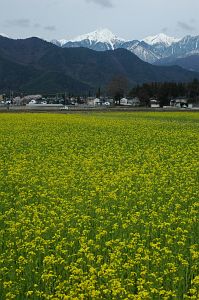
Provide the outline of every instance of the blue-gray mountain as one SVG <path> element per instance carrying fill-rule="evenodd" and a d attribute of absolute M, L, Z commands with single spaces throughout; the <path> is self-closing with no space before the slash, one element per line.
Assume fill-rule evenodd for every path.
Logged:
<path fill-rule="evenodd" d="M 173 65 L 179 66 L 185 69 L 190 71 L 194 71 L 199 72 L 199 54 L 194 54 L 196 55 L 192 55 L 180 58 L 176 58 L 172 56 L 167 58 L 161 59 L 154 63 L 154 65 L 171 66 L 175 66 Z"/>
<path fill-rule="evenodd" d="M 160 60 L 164 59 L 166 58 L 165 62 L 168 60 L 173 61 L 178 58 L 187 57 L 194 54 L 194 55 L 199 54 L 199 36 L 187 36 L 181 39 L 169 37 L 164 34 L 160 34 L 152 37 L 148 37 L 140 41 L 136 40 L 125 41 L 125 40 L 117 37 L 113 33 L 106 29 L 102 29 L 78 37 L 74 39 L 69 41 L 65 40 L 53 40 L 52 42 L 57 45 L 61 47 L 66 48 L 83 47 L 98 51 L 113 50 L 113 49 L 122 48 L 126 49 L 137 55 L 141 59 L 147 62 L 152 63 L 156 63 Z M 162 62 L 160 61 L 160 65 Z"/>
<path fill-rule="evenodd" d="M 129 84 L 129 88 L 147 82 L 186 82 L 191 81 L 195 78 L 199 79 L 199 73 L 185 70 L 177 66 L 157 66 L 144 62 L 131 52 L 125 49 L 120 49 L 105 51 L 95 51 L 85 48 L 62 48 L 47 42 L 38 38 L 30 38 L 23 40 L 14 40 L 0 36 L 0 94 L 12 90 L 23 93 L 46 93 L 65 92 L 77 94 L 88 94 L 89 90 L 94 93 L 100 88 L 105 91 L 107 86 L 114 77 L 121 76 L 127 80 Z"/>

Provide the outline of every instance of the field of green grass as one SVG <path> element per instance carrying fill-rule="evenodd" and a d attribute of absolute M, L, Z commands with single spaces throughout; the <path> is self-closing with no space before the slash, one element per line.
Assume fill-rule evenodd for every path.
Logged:
<path fill-rule="evenodd" d="M 199 113 L 183 112 L 136 112 L 130 113 L 50 114 L 13 114 L 5 113 L 0 115 L 0 206 L 1 210 L 0 239 L 0 299 L 35 300 L 95 300 L 99 299 L 118 300 L 122 299 L 147 300 L 199 299 L 199 215 Z"/>

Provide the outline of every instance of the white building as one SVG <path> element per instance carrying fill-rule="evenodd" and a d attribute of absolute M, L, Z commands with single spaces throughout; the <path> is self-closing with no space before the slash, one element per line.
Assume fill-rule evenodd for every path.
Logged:
<path fill-rule="evenodd" d="M 89 98 L 88 97 L 87 102 L 88 106 L 98 106 L 102 104 L 102 101 L 98 98 L 93 98 L 95 99 Z"/>
<path fill-rule="evenodd" d="M 170 102 L 170 106 L 176 107 L 179 108 L 184 108 L 188 107 L 188 99 L 186 98 L 175 98 L 177 99 L 172 99 Z"/>
<path fill-rule="evenodd" d="M 158 100 L 156 99 L 150 99 L 150 107 L 153 108 L 159 108 L 160 106 L 160 104 Z"/>
<path fill-rule="evenodd" d="M 99 98 L 95 98 L 93 101 L 94 106 L 102 105 L 101 104 L 101 100 Z"/>
<path fill-rule="evenodd" d="M 122 98 L 120 101 L 120 105 L 128 105 L 128 100 L 126 98 Z"/>

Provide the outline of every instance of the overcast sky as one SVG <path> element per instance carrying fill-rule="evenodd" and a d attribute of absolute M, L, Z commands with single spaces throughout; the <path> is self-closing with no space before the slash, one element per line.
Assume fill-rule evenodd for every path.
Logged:
<path fill-rule="evenodd" d="M 100 28 L 107 28 L 120 37 L 127 39 L 140 39 L 150 35 L 154 35 L 163 32 L 168 35 L 178 37 L 182 37 L 186 35 L 199 35 L 199 20 L 198 16 L 199 8 L 199 0 L 0 0 L 0 9 L 1 13 L 0 24 L 0 33 L 6 34 L 12 38 L 23 38 L 33 36 L 37 36 L 49 40 L 54 38 L 59 39 L 64 38 L 69 39 L 81 34 L 90 32 Z"/>

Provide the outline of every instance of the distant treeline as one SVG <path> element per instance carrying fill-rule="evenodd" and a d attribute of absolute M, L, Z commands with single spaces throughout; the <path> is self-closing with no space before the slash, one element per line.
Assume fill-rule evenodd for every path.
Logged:
<path fill-rule="evenodd" d="M 151 83 L 145 83 L 142 85 L 138 85 L 131 90 L 129 94 L 129 96 L 134 97 L 138 97 L 143 104 L 143 105 L 147 105 L 149 104 L 149 100 L 152 98 L 159 100 L 161 106 L 165 105 L 169 105 L 171 99 L 176 98 L 183 97 L 187 98 L 191 102 L 195 102 L 199 101 L 199 80 L 196 79 L 189 83 L 176 83 L 172 82 L 158 83 L 157 82 Z"/>

